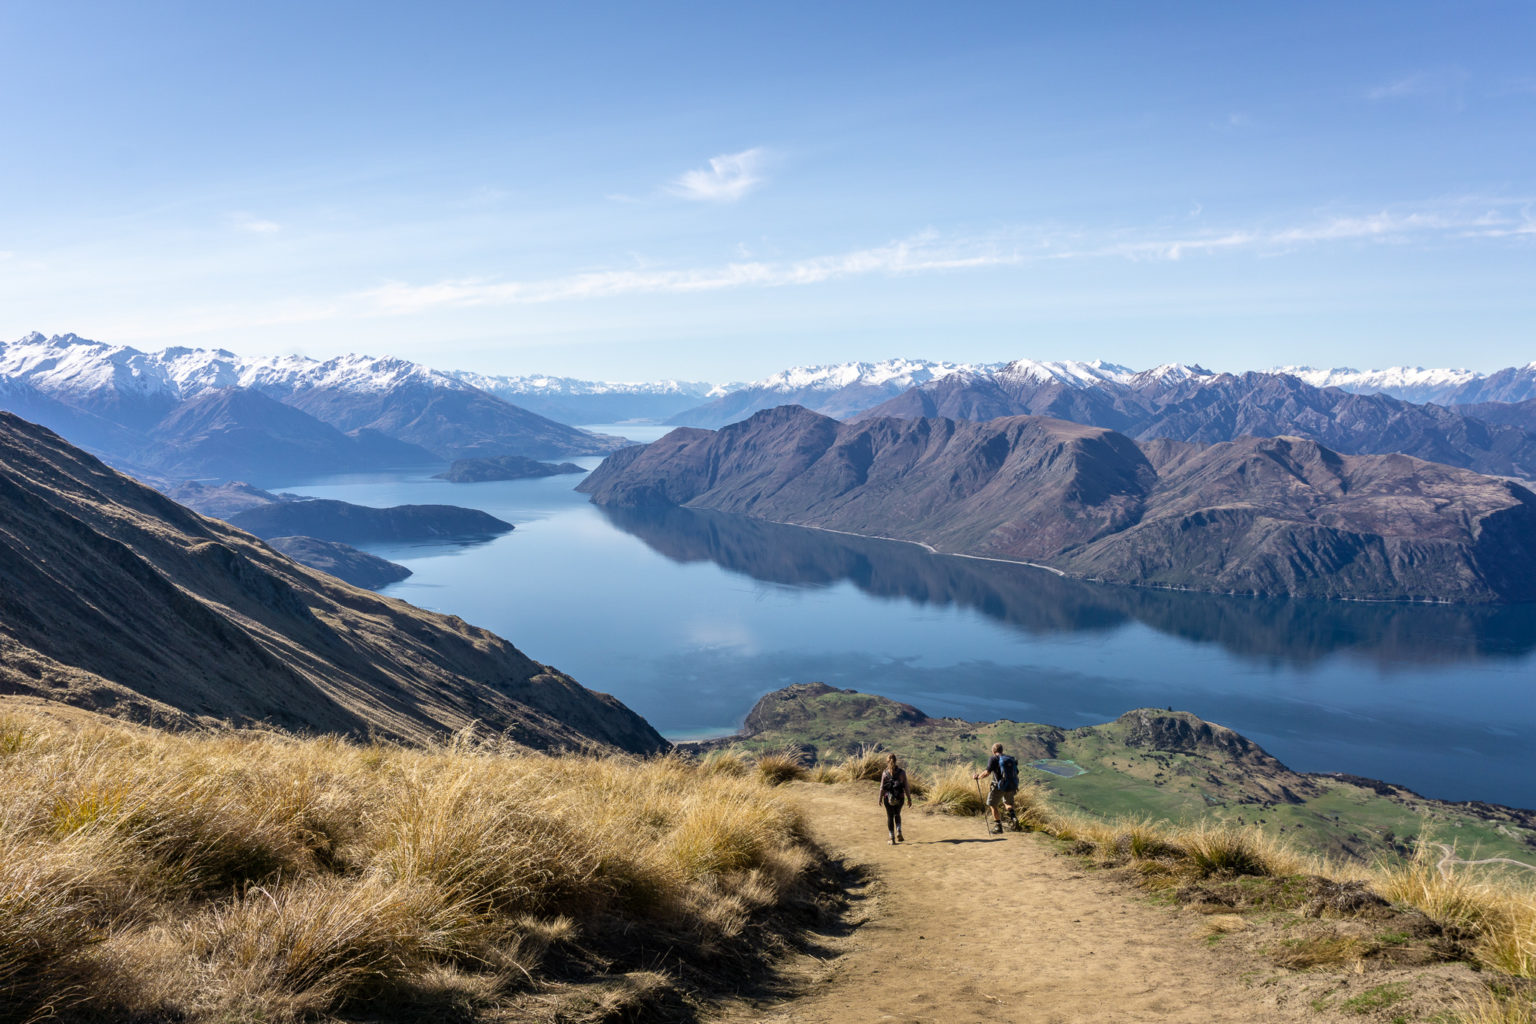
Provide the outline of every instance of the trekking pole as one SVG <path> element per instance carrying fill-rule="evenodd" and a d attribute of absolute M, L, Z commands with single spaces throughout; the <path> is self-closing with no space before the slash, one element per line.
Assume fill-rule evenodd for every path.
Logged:
<path fill-rule="evenodd" d="M 982 794 L 979 783 L 973 776 L 973 782 L 975 782 L 978 793 L 978 797 L 982 803 L 982 809 L 981 816 L 986 834 L 990 836 L 992 833 L 990 825 L 988 822 L 988 810 L 985 799 Z"/>

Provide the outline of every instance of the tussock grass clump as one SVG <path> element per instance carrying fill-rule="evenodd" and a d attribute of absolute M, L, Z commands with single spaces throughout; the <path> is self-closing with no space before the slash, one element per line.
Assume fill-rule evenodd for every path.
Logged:
<path fill-rule="evenodd" d="M 1242 827 L 1221 823 L 1203 822 L 1176 830 L 1170 837 L 1170 845 L 1179 849 L 1202 877 L 1214 875 L 1246 875 L 1276 877 L 1300 873 L 1305 866 L 1302 860 L 1284 844 L 1259 829 Z"/>
<path fill-rule="evenodd" d="M 1536 1001 L 1524 998 L 1502 998 L 1490 993 L 1485 993 L 1472 1000 L 1463 1000 L 1456 1010 L 1455 1019 L 1459 1024 L 1536 1024 Z"/>
<path fill-rule="evenodd" d="M 945 813 L 964 816 L 978 815 L 986 809 L 977 781 L 972 776 L 972 770 L 962 764 L 954 764 L 938 773 L 926 791 L 924 801 L 925 805 Z"/>
<path fill-rule="evenodd" d="M 842 780 L 851 782 L 864 781 L 878 781 L 885 768 L 887 752 L 878 746 L 862 747 L 856 752 L 849 755 L 838 767 L 838 772 Z"/>
<path fill-rule="evenodd" d="M 811 774 L 796 755 L 785 752 L 764 754 L 757 759 L 756 769 L 758 774 L 763 780 L 775 785 L 806 778 Z"/>
<path fill-rule="evenodd" d="M 738 756 L 720 756 L 694 767 L 677 758 L 551 756 L 459 737 L 437 749 L 418 749 L 256 733 L 168 734 L 121 725 L 64 723 L 14 713 L 0 721 L 0 1023 L 50 1014 L 85 1019 L 265 1020 L 274 1024 L 332 1014 L 341 1007 L 386 997 L 392 1006 L 470 999 L 489 1006 L 538 981 L 541 959 L 554 947 L 581 943 L 582 951 L 561 959 L 619 975 L 663 967 L 655 951 L 681 971 L 722 958 L 755 960 L 762 931 L 749 926 L 799 892 L 814 861 L 799 812 Z"/>
<path fill-rule="evenodd" d="M 1438 845 L 1421 841 L 1410 862 L 1381 870 L 1375 885 L 1384 897 L 1417 907 L 1436 922 L 1475 936 L 1474 948 L 1480 963 L 1518 977 L 1536 977 L 1536 888 L 1528 883 L 1478 881 L 1450 870 L 1441 871 Z"/>
<path fill-rule="evenodd" d="M 748 761 L 739 753 L 733 750 L 722 749 L 710 751 L 699 764 L 699 770 L 705 774 L 716 774 L 737 777 L 747 775 L 751 769 Z"/>

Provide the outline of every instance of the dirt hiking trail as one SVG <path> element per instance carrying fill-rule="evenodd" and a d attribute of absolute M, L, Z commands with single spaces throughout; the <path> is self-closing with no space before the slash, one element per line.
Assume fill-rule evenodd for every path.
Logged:
<path fill-rule="evenodd" d="M 1210 920 L 1192 911 L 1151 905 L 1110 873 L 1086 870 L 1076 858 L 1058 855 L 1048 838 L 1031 834 L 986 835 L 980 819 L 905 811 L 906 843 L 890 847 L 874 788 L 797 783 L 788 789 L 804 804 L 816 838 L 833 856 L 869 872 L 854 896 L 854 929 L 787 965 L 792 998 L 737 1002 L 712 1019 L 719 1023 L 776 1022 L 815 1024 L 1009 1022 L 1013 1024 L 1106 1024 L 1361 1021 L 1362 1017 L 1313 1008 L 1352 983 L 1347 976 L 1287 972 L 1246 952 L 1207 941 Z"/>

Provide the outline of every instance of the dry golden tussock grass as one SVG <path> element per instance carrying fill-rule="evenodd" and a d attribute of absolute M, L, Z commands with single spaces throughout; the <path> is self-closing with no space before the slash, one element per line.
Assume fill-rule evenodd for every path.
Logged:
<path fill-rule="evenodd" d="M 808 777 L 810 772 L 797 756 L 788 752 L 763 754 L 757 759 L 756 769 L 760 777 L 771 784 L 777 785 L 792 781 L 798 781 Z"/>
<path fill-rule="evenodd" d="M 747 925 L 797 893 L 813 863 L 799 811 L 738 759 L 719 758 L 696 767 L 674 758 L 551 756 L 476 746 L 465 736 L 439 749 L 411 749 L 250 733 L 182 736 L 113 725 L 71 725 L 14 713 L 0 719 L 0 1022 L 23 1022 L 37 1016 L 295 1020 L 386 995 L 393 1003 L 457 992 L 455 998 L 496 999 L 534 983 L 547 950 L 578 943 L 623 974 L 624 959 L 637 936 L 649 934 L 678 961 L 753 957 Z"/>
<path fill-rule="evenodd" d="M 927 787 L 924 805 L 945 813 L 964 816 L 980 814 L 986 808 L 979 785 L 972 775 L 973 770 L 964 764 L 954 764 L 938 772 Z"/>
<path fill-rule="evenodd" d="M 885 769 L 887 752 L 877 746 L 860 748 L 857 752 L 849 755 L 836 769 L 842 781 L 854 782 L 861 781 L 878 781 Z"/>
<path fill-rule="evenodd" d="M 1462 1000 L 1455 1013 L 1456 1024 L 1536 1024 L 1536 1000 L 1515 996 L 1502 998 L 1492 993 L 1487 993 L 1470 1000 Z"/>
<path fill-rule="evenodd" d="M 1375 887 L 1384 897 L 1418 907 L 1437 922 L 1459 928 L 1476 936 L 1475 947 L 1479 960 L 1487 966 L 1522 978 L 1536 977 L 1536 887 L 1528 883 L 1482 881 L 1439 867 L 1440 855 L 1438 844 L 1421 841 L 1412 859 L 1400 865 L 1380 869 Z"/>

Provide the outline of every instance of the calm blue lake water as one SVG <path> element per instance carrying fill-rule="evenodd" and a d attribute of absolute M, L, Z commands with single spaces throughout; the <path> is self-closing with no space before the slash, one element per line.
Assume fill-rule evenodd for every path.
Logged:
<path fill-rule="evenodd" d="M 482 509 L 517 525 L 515 532 L 485 543 L 368 548 L 413 569 L 415 576 L 383 591 L 423 607 L 456 614 L 507 637 L 528 654 L 626 702 L 674 740 L 732 732 L 759 696 L 788 683 L 816 680 L 908 701 L 930 714 L 1046 722 L 1068 727 L 1107 721 L 1136 706 L 1170 706 L 1233 727 L 1297 770 L 1348 772 L 1402 783 L 1430 796 L 1536 807 L 1536 691 L 1536 607 L 1477 609 L 1237 599 L 1080 584 L 1025 567 L 928 554 L 918 548 L 680 510 L 657 513 L 606 513 L 572 490 L 581 477 L 468 484 L 397 475 L 338 477 L 275 488 L 362 504 L 447 503 Z M 665 431 L 624 425 L 594 428 L 647 441 Z"/>

